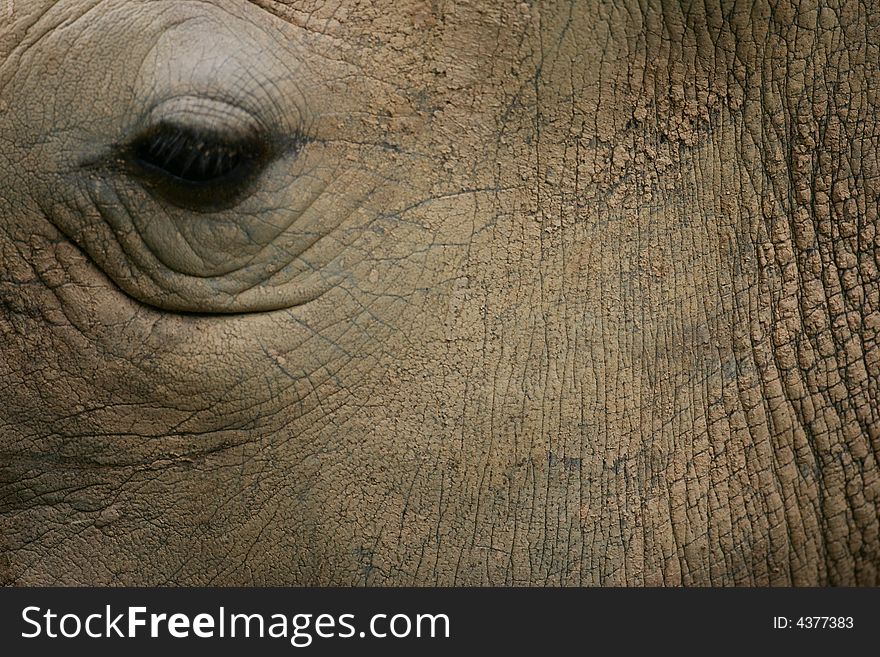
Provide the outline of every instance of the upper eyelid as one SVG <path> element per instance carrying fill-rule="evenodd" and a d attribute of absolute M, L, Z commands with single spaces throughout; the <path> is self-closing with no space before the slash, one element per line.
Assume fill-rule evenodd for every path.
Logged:
<path fill-rule="evenodd" d="M 232 138 L 241 140 L 262 138 L 268 143 L 283 140 L 272 127 L 251 112 L 236 104 L 208 96 L 181 95 L 163 99 L 132 120 L 123 125 L 115 135 L 79 160 L 78 167 L 82 169 L 94 169 L 109 165 L 122 165 L 127 158 L 132 144 L 165 123 L 175 123 L 194 131 L 203 132 L 207 135 L 219 136 L 226 132 Z"/>
<path fill-rule="evenodd" d="M 275 130 L 253 113 L 235 104 L 209 97 L 183 95 L 165 99 L 148 110 L 127 132 L 127 137 L 122 140 L 129 143 L 143 133 L 164 123 L 184 125 L 191 129 L 219 134 L 223 132 L 242 139 L 264 135 L 268 140 Z"/>

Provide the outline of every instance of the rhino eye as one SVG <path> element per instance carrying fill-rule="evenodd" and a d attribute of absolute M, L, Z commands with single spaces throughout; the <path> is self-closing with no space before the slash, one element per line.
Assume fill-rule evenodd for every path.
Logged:
<path fill-rule="evenodd" d="M 142 179 L 151 190 L 176 205 L 197 210 L 212 210 L 225 205 L 233 204 L 242 198 L 250 183 L 267 163 L 269 150 L 258 136 L 225 135 L 221 132 L 208 131 L 169 123 L 161 123 L 134 139 L 128 149 L 128 159 L 136 175 Z"/>
<path fill-rule="evenodd" d="M 140 139 L 135 146 L 136 156 L 142 164 L 153 168 L 181 181 L 196 184 L 204 184 L 229 178 L 236 173 L 241 173 L 254 160 L 258 159 L 259 150 L 251 144 L 243 143 L 231 143 L 215 136 L 198 134 L 192 131 L 171 126 L 162 126 L 152 134 Z"/>

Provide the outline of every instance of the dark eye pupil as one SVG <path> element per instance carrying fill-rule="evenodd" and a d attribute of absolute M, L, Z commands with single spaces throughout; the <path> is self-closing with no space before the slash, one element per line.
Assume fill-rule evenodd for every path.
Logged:
<path fill-rule="evenodd" d="M 182 182 L 199 185 L 215 183 L 246 174 L 250 166 L 259 156 L 252 144 L 229 142 L 215 135 L 203 135 L 191 130 L 163 124 L 134 143 L 133 155 L 140 163 Z"/>

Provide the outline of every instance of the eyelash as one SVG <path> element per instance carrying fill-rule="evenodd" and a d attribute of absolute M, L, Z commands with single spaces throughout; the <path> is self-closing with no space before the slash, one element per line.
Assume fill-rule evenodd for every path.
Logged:
<path fill-rule="evenodd" d="M 200 213 L 211 213 L 236 207 L 255 189 L 254 183 L 268 166 L 279 157 L 296 157 L 311 139 L 300 132 L 284 137 L 255 128 L 247 131 L 190 125 L 176 121 L 165 120 L 150 126 L 118 149 L 116 162 L 121 163 L 130 178 L 136 181 L 157 199 L 187 210 Z"/>
<path fill-rule="evenodd" d="M 195 186 L 204 186 L 233 183 L 247 177 L 266 156 L 257 139 L 242 139 L 231 141 L 218 135 L 169 124 L 161 124 L 131 144 L 132 157 L 135 162 L 154 172 L 163 174 L 175 182 Z"/>

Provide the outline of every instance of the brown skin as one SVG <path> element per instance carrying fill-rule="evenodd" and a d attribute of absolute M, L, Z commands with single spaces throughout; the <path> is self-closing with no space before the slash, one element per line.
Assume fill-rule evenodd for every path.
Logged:
<path fill-rule="evenodd" d="M 808 2 L 700 2 L 562 3 L 163 1 L 29 1 L 0 30 L 0 577 L 13 584 L 252 584 L 695 585 L 880 584 L 880 236 L 877 211 L 880 194 L 880 22 L 855 0 L 829 10 Z M 306 132 L 311 141 L 273 161 L 240 204 L 205 214 L 175 206 L 109 156 L 151 107 L 174 93 L 228 95 L 255 111 L 281 135 Z"/>

